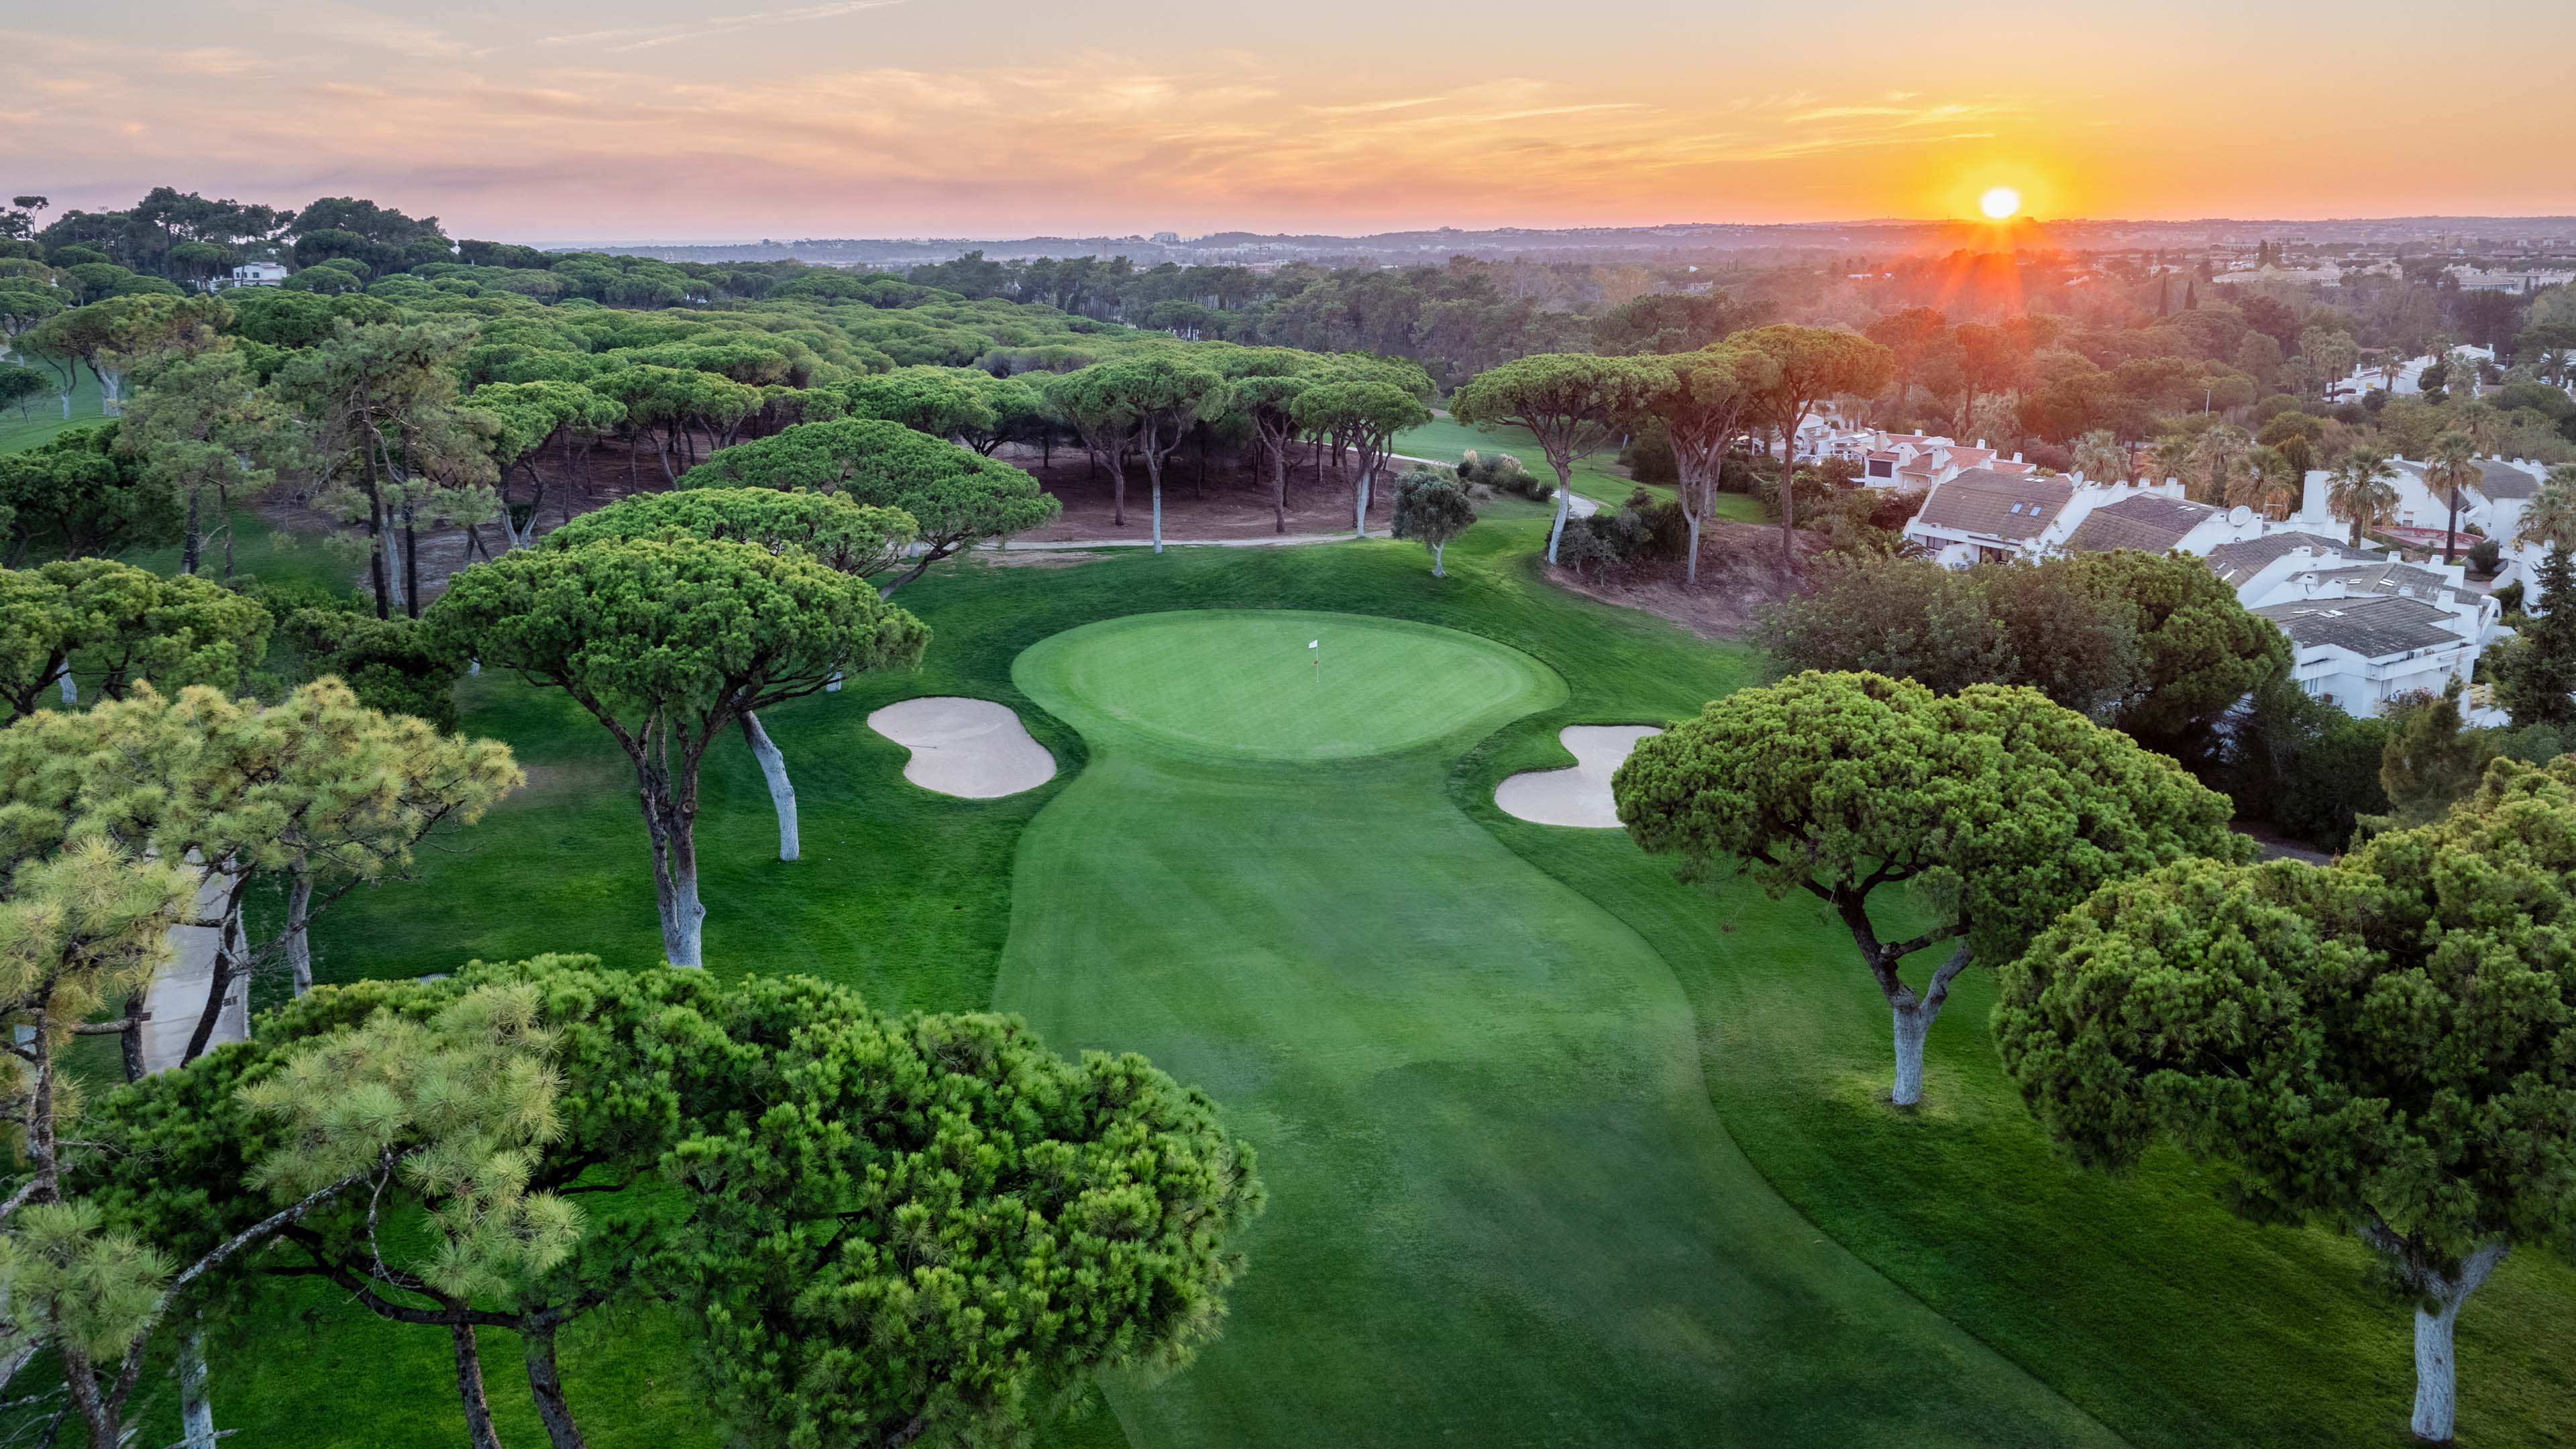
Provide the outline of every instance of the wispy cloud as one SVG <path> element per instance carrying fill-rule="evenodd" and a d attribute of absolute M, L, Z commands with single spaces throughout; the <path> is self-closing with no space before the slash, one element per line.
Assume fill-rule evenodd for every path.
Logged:
<path fill-rule="evenodd" d="M 579 45 L 600 46 L 610 53 L 630 53 L 753 28 L 826 20 L 900 4 L 904 0 L 832 0 L 828 3 L 751 13 L 705 16 L 671 25 L 594 30 L 541 37 L 534 43 L 549 46 Z"/>

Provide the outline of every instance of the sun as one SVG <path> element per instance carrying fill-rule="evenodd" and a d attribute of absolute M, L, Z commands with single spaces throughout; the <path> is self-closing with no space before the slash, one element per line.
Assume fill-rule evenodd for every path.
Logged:
<path fill-rule="evenodd" d="M 1991 219 L 2000 221 L 2009 219 L 2019 212 L 2021 205 L 2021 196 L 2014 188 L 1997 186 L 1986 191 L 1980 197 L 1979 206 L 1984 215 Z"/>

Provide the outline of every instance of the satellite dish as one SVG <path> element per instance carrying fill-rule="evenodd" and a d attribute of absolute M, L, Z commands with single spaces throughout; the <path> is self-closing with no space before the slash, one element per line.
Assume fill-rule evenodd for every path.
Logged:
<path fill-rule="evenodd" d="M 2243 505 L 2237 505 L 2229 510 L 2228 518 L 2231 524 L 2240 525 L 2250 523 L 2254 516 L 2253 511 L 2250 507 Z"/>

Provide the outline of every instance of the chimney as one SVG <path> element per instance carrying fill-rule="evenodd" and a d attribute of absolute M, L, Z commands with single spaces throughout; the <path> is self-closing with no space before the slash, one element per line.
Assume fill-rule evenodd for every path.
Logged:
<path fill-rule="evenodd" d="M 2012 461 L 2019 463 L 2024 461 L 2022 452 L 2017 451 L 2013 454 Z"/>

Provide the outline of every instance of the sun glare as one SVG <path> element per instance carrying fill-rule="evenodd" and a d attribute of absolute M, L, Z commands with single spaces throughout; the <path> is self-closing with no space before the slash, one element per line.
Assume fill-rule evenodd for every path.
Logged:
<path fill-rule="evenodd" d="M 2021 208 L 2021 196 L 2015 189 L 2007 187 L 1995 187 L 1984 192 L 1980 199 L 1980 208 L 1985 216 L 1998 221 L 2012 218 Z"/>

